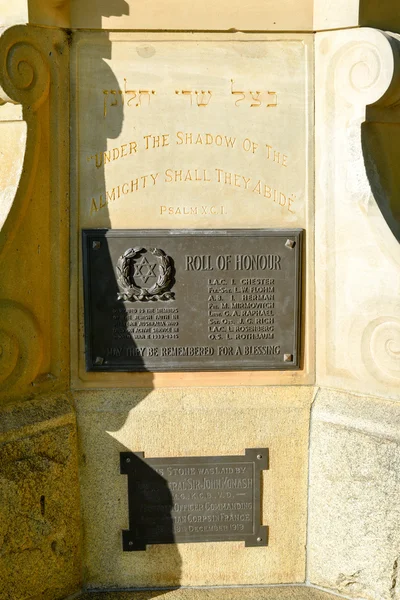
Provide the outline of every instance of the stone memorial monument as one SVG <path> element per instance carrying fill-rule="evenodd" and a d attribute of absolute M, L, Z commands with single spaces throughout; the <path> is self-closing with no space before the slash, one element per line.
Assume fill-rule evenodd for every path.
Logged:
<path fill-rule="evenodd" d="M 131 0 L 0 0 L 0 600 L 60 600 L 65 598 L 143 600 L 170 593 L 175 599 L 322 600 L 334 599 L 400 600 L 400 141 L 400 8 L 396 0 L 251 0 L 247 2 L 159 0 L 140 4 Z"/>

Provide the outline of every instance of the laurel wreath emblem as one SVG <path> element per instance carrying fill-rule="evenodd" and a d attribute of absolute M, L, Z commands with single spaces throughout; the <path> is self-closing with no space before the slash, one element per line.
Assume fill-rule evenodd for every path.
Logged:
<path fill-rule="evenodd" d="M 149 252 L 155 256 L 158 260 L 158 276 L 156 282 L 149 288 L 145 288 L 134 285 L 130 280 L 131 263 L 144 249 L 139 247 L 127 249 L 121 257 L 119 257 L 116 268 L 117 274 L 117 281 L 121 291 L 118 295 L 118 300 L 137 301 L 169 301 L 174 299 L 175 294 L 169 291 L 173 284 L 174 271 L 171 259 L 166 255 L 164 251 L 158 248 L 150 248 Z"/>

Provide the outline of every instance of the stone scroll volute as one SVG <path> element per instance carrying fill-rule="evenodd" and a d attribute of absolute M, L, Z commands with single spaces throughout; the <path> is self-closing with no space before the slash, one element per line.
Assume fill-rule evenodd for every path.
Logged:
<path fill-rule="evenodd" d="M 68 41 L 65 32 L 29 26 L 16 26 L 2 31 L 0 38 L 0 128 L 7 126 L 7 134 L 23 130 L 25 122 L 26 135 L 12 134 L 13 147 L 6 150 L 11 164 L 22 164 L 14 188 L 6 187 L 0 191 L 0 300 L 0 401 L 13 401 L 52 389 L 65 387 L 68 370 L 68 323 L 67 319 L 68 297 L 68 243 L 66 215 L 68 191 L 68 152 L 61 149 L 68 148 Z M 9 103 L 22 106 L 22 118 L 16 118 L 14 123 L 1 115 Z M 0 180 L 7 182 L 5 173 Z"/>
<path fill-rule="evenodd" d="M 366 139 L 370 125 L 378 117 L 392 126 L 400 121 L 397 105 L 400 100 L 399 53 L 400 43 L 396 37 L 372 28 L 317 34 L 316 71 L 316 235 L 317 341 L 317 382 L 322 385 L 398 397 L 400 378 L 400 307 L 399 284 L 400 246 L 395 236 L 394 211 L 384 210 L 391 204 L 380 166 L 370 153 Z M 390 160 L 391 153 L 396 151 L 397 140 L 393 135 L 392 142 L 382 153 L 382 163 Z"/>

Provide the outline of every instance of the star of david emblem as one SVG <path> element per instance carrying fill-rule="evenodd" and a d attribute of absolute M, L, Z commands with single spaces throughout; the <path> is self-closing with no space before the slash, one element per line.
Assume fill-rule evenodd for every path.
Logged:
<path fill-rule="evenodd" d="M 117 296 L 118 300 L 134 302 L 146 302 L 152 300 L 170 301 L 174 300 L 175 296 L 174 292 L 169 291 L 175 282 L 174 277 L 174 266 L 173 261 L 161 248 L 151 248 L 147 249 L 140 246 L 129 248 L 119 257 L 116 267 L 116 271 L 118 284 L 120 290 Z M 147 287 L 142 287 L 147 283 L 149 279 L 156 279 Z M 156 262 L 149 262 L 147 256 L 149 256 L 151 261 L 153 256 Z"/>
<path fill-rule="evenodd" d="M 157 265 L 149 263 L 149 262 L 145 256 L 142 256 L 142 258 L 134 264 L 134 277 L 141 277 L 141 278 L 145 284 L 148 280 L 156 277 L 154 270 Z"/>

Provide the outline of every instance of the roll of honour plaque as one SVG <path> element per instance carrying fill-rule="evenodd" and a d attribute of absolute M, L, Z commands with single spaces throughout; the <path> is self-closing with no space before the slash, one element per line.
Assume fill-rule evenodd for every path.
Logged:
<path fill-rule="evenodd" d="M 261 230 L 87 230 L 83 232 L 86 364 L 89 371 L 176 371 L 298 369 L 300 365 L 300 300 L 302 230 L 265 229 Z"/>

